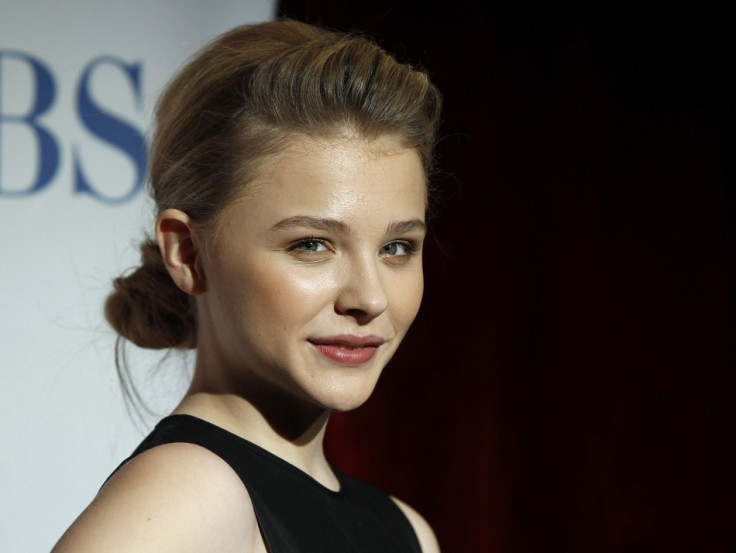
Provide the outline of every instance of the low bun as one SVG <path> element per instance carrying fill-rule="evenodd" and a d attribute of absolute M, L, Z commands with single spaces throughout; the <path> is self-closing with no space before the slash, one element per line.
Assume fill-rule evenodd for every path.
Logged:
<path fill-rule="evenodd" d="M 196 347 L 196 320 L 189 296 L 176 286 L 166 269 L 157 243 L 150 239 L 141 243 L 141 265 L 131 273 L 117 278 L 113 282 L 113 291 L 107 298 L 104 309 L 106 319 L 119 335 L 140 347 L 150 349 L 160 349 L 171 348 L 188 349 Z"/>

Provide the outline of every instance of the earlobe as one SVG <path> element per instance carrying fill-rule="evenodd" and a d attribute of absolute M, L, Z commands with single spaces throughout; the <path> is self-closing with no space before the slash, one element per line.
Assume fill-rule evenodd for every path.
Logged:
<path fill-rule="evenodd" d="M 188 215 L 179 209 L 166 209 L 157 217 L 155 229 L 156 236 L 165 266 L 177 286 L 186 293 L 192 295 L 198 295 L 206 292 L 206 280 L 201 264 L 201 243 L 195 225 Z"/>

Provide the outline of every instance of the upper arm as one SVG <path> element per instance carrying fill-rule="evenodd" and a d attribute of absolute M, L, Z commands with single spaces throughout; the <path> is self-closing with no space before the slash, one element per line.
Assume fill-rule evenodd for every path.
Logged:
<path fill-rule="evenodd" d="M 392 496 L 391 498 L 403 512 L 410 522 L 418 538 L 421 547 L 422 553 L 439 553 L 440 549 L 435 535 L 432 529 L 425 519 L 415 510 L 411 507 L 397 498 Z"/>
<path fill-rule="evenodd" d="M 101 490 L 89 507 L 74 522 L 54 548 L 53 553 L 98 551 L 137 552 L 222 552 L 250 550 L 247 545 L 261 538 L 247 491 L 238 477 L 223 460 L 199 446 L 175 443 L 156 447 L 134 458 L 120 469 Z"/>

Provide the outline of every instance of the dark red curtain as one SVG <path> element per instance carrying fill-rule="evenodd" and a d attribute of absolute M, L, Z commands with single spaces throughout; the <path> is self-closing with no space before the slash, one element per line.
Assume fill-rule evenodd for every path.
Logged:
<path fill-rule="evenodd" d="M 594 8 L 563 8 L 554 2 L 542 3 L 459 0 L 436 7 L 426 2 L 281 0 L 281 14 L 341 29 L 366 31 L 403 60 L 425 66 L 445 95 L 445 120 L 440 147 L 439 207 L 426 253 L 427 287 L 423 309 L 402 350 L 388 368 L 374 397 L 361 410 L 334 418 L 327 441 L 333 462 L 412 503 L 433 524 L 445 552 L 529 552 L 604 553 L 673 552 L 723 553 L 736 550 L 736 465 L 733 373 L 736 369 L 734 301 L 734 122 L 734 70 L 728 43 L 734 24 L 723 3 L 662 4 L 655 11 L 635 3 L 593 2 Z"/>

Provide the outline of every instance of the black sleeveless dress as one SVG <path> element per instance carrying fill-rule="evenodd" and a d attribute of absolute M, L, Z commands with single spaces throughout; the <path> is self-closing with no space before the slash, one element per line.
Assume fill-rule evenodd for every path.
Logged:
<path fill-rule="evenodd" d="M 227 462 L 241 479 L 249 493 L 262 534 L 270 553 L 421 553 L 421 549 L 412 526 L 404 514 L 385 493 L 335 470 L 341 489 L 337 492 L 328 489 L 294 466 L 254 444 L 217 426 L 189 415 L 174 415 L 163 419 L 123 464 L 137 455 L 158 445 L 179 442 L 192 443 L 207 449 Z"/>

